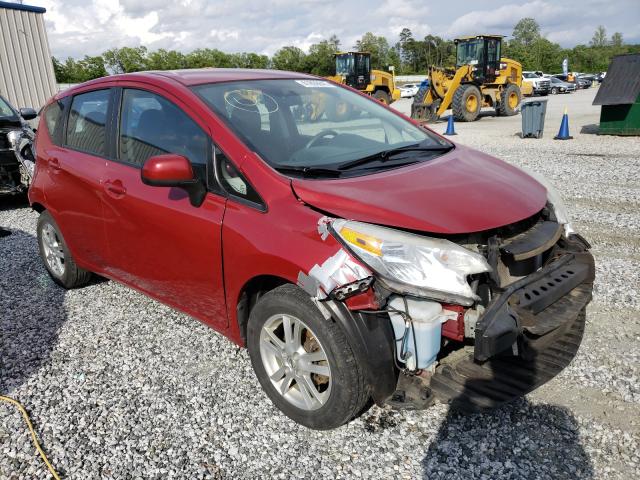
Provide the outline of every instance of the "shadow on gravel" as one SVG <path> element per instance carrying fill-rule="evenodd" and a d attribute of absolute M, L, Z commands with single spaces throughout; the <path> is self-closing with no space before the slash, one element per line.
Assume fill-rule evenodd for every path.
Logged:
<path fill-rule="evenodd" d="M 21 195 L 0 196 L 0 211 L 7 210 L 12 210 L 22 208 L 30 206 L 29 205 L 28 199 L 26 194 L 19 194 Z"/>
<path fill-rule="evenodd" d="M 549 405 L 534 405 L 524 398 L 493 412 L 482 414 L 470 414 L 450 413 L 441 426 L 436 438 L 431 444 L 422 462 L 424 479 L 433 479 L 436 472 L 447 478 L 559 478 L 589 480 L 595 479 L 591 462 L 580 441 L 577 421 L 567 408 Z"/>
<path fill-rule="evenodd" d="M 59 329 L 67 318 L 63 303 L 65 294 L 65 290 L 53 283 L 41 262 L 35 237 L 22 231 L 12 230 L 10 236 L 0 237 L 0 392 L 5 395 L 9 395 L 29 378 L 36 373 L 41 366 L 47 362 L 53 349 L 57 342 Z"/>
<path fill-rule="evenodd" d="M 598 134 L 599 130 L 599 124 L 589 124 L 582 126 L 582 127 L 580 131 L 581 134 L 594 134 L 592 135 Z"/>
<path fill-rule="evenodd" d="M 513 383 L 505 383 L 505 377 L 517 384 L 527 385 L 526 392 L 541 384 L 544 373 L 539 367 L 544 364 L 543 354 L 530 349 L 525 356 L 526 360 L 522 358 L 504 360 L 500 358 L 490 360 L 485 364 L 490 366 L 493 378 L 467 377 L 459 394 L 451 403 L 448 414 L 422 461 L 424 478 L 433 478 L 435 472 L 445 472 L 446 478 L 554 478 L 594 480 L 593 466 L 580 440 L 578 423 L 569 409 L 560 406 L 533 404 L 523 397 L 494 409 L 479 413 L 469 413 L 469 409 L 478 411 L 478 405 L 500 392 L 513 387 Z"/>

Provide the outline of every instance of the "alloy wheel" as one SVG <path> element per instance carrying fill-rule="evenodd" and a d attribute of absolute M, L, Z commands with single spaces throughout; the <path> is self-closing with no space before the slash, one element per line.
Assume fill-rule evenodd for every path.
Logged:
<path fill-rule="evenodd" d="M 301 320 L 292 315 L 280 314 L 271 317 L 265 322 L 260 334 L 260 352 L 262 363 L 271 382 L 278 393 L 290 403 L 300 409 L 310 411 L 320 409 L 327 401 L 331 392 L 332 382 L 331 371 L 326 352 L 314 332 Z"/>
<path fill-rule="evenodd" d="M 46 223 L 42 229 L 42 244 L 47 265 L 52 272 L 59 277 L 63 277 L 65 270 L 65 257 L 60 238 L 54 227 L 50 223 Z"/>

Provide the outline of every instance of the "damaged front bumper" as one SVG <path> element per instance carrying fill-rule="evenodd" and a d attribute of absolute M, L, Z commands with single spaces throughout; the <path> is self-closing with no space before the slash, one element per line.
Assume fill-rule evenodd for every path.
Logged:
<path fill-rule="evenodd" d="M 565 236 L 559 223 L 547 219 L 501 242 L 489 238 L 486 253 L 491 272 L 475 280 L 475 288 L 483 287 L 478 303 L 472 307 L 445 303 L 392 290 L 368 268 L 343 249 L 310 269 L 308 274 L 300 272 L 298 283 L 315 301 L 327 319 L 332 318 L 343 328 L 366 375 L 370 394 L 377 404 L 388 403 L 399 408 L 427 408 L 437 399 L 469 411 L 491 408 L 526 394 L 552 378 L 570 363 L 579 348 L 585 323 L 585 308 L 591 299 L 595 270 L 589 244 L 578 235 Z M 327 223 L 320 221 L 319 234 L 328 237 Z"/>
<path fill-rule="evenodd" d="M 507 350 L 511 350 L 517 355 L 520 348 L 526 348 L 528 344 L 553 333 L 565 324 L 574 320 L 591 299 L 592 285 L 594 277 L 594 263 L 592 255 L 588 252 L 578 253 L 567 253 L 543 269 L 510 285 L 494 299 L 476 325 L 474 356 L 477 361 L 484 361 Z"/>
<path fill-rule="evenodd" d="M 509 286 L 493 300 L 477 323 L 474 349 L 461 351 L 451 359 L 443 361 L 430 379 L 429 388 L 437 399 L 462 410 L 479 411 L 492 408 L 529 393 L 557 375 L 569 364 L 576 354 L 582 339 L 586 320 L 585 307 L 591 301 L 595 270 L 593 257 L 579 238 L 575 237 L 554 261 L 541 270 Z"/>

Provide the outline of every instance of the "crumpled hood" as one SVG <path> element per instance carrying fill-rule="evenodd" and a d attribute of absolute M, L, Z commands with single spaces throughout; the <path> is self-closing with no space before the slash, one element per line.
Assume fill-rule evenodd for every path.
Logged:
<path fill-rule="evenodd" d="M 296 194 L 303 202 L 338 217 L 413 230 L 443 234 L 471 233 L 500 227 L 529 217 L 541 210 L 546 202 L 546 188 L 521 170 L 491 156 L 457 144 L 455 149 L 440 157 L 409 166 L 354 178 L 325 180 L 293 179 L 292 186 Z"/>

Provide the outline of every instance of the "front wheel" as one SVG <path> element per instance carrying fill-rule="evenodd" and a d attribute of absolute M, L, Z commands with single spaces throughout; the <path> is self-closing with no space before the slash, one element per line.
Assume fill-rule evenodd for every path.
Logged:
<path fill-rule="evenodd" d="M 388 106 L 391 102 L 389 94 L 383 90 L 378 90 L 374 93 L 373 97 L 375 98 L 382 103 Z"/>
<path fill-rule="evenodd" d="M 496 109 L 496 113 L 501 116 L 514 116 L 517 112 L 517 108 L 521 101 L 521 93 L 519 87 L 514 84 L 510 84 L 500 93 L 500 102 Z"/>
<path fill-rule="evenodd" d="M 550 92 L 551 94 L 556 95 L 558 93 L 558 89 L 555 87 L 553 87 Z"/>
<path fill-rule="evenodd" d="M 286 415 L 296 422 L 313 429 L 325 430 L 341 426 L 362 413 L 369 397 L 365 382 L 363 366 L 358 364 L 350 344 L 338 324 L 324 317 L 306 293 L 294 285 L 283 285 L 264 295 L 252 310 L 247 329 L 247 344 L 253 368 L 261 385 L 274 404 Z"/>
<path fill-rule="evenodd" d="M 480 112 L 482 101 L 480 89 L 474 85 L 460 85 L 455 91 L 452 102 L 452 111 L 454 118 L 458 121 L 471 122 L 476 120 Z"/>

